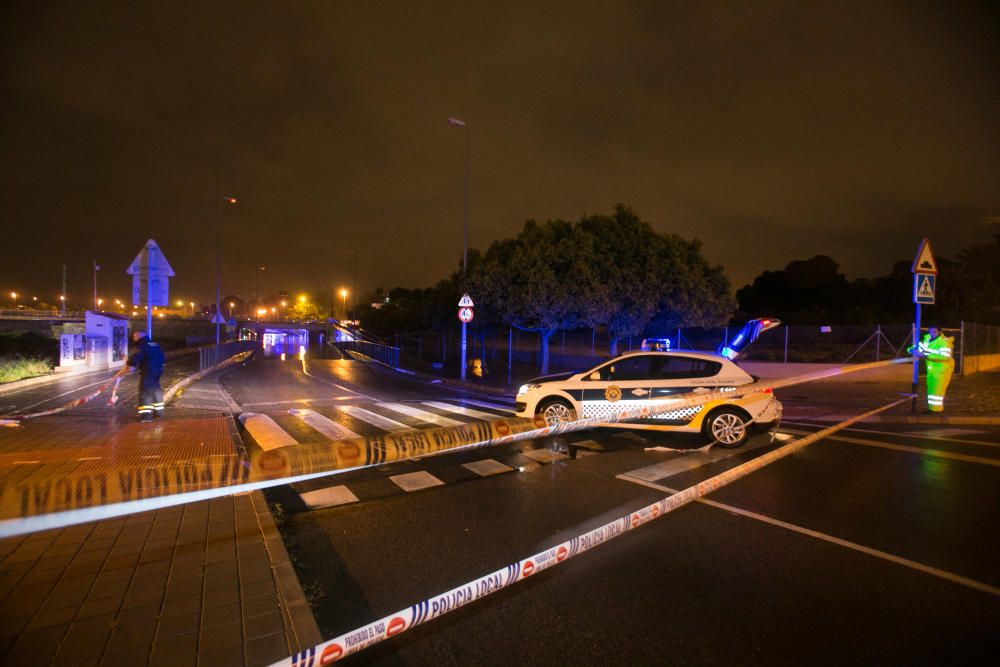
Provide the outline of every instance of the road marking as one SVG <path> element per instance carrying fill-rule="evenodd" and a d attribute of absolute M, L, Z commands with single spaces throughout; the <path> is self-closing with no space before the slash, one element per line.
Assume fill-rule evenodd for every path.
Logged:
<path fill-rule="evenodd" d="M 385 402 L 376 404 L 380 407 L 416 418 L 426 422 L 442 426 L 456 426 L 463 425 L 463 422 L 412 407 L 401 403 L 391 402 Z"/>
<path fill-rule="evenodd" d="M 488 413 L 468 408 L 441 402 L 433 401 L 426 401 L 422 404 L 435 408 L 475 418 L 487 420 L 496 420 L 499 416 L 493 413 Z"/>
<path fill-rule="evenodd" d="M 301 403 L 319 403 L 331 401 L 348 400 L 354 400 L 359 397 L 352 395 L 350 396 L 341 396 L 327 397 L 318 399 L 312 398 L 306 398 L 290 400 L 272 401 L 256 402 L 244 403 L 244 407 L 261 407 L 296 404 Z"/>
<path fill-rule="evenodd" d="M 416 472 L 392 476 L 388 477 L 403 490 L 407 492 L 411 492 L 420 490 L 431 487 L 444 485 L 444 482 L 425 471 Z"/>
<path fill-rule="evenodd" d="M 340 406 L 337 409 L 355 418 L 375 426 L 391 431 L 413 430 L 412 428 L 402 423 L 389 419 L 371 411 L 355 406 Z"/>
<path fill-rule="evenodd" d="M 18 412 L 23 413 L 32 408 L 81 391 L 88 388 L 100 385 L 108 381 L 108 379 L 101 379 L 103 380 L 81 386 L 71 390 L 46 398 L 42 400 L 20 408 Z"/>
<path fill-rule="evenodd" d="M 548 463 L 558 460 L 569 459 L 567 455 L 542 448 L 528 451 L 523 451 L 522 455 L 542 463 Z"/>
<path fill-rule="evenodd" d="M 730 512 L 825 541 L 903 566 L 965 586 L 995 595 L 1000 597 L 1000 588 L 950 572 L 833 536 L 754 512 L 705 498 L 697 498 L 697 502 Z M 669 493 L 676 494 L 679 490 L 646 482 L 645 486 Z"/>
<path fill-rule="evenodd" d="M 474 399 L 455 399 L 462 402 L 477 406 L 500 411 L 507 413 L 514 413 L 514 406 L 495 403 Z"/>
<path fill-rule="evenodd" d="M 312 509 L 317 509 L 358 502 L 357 496 L 344 485 L 338 485 L 309 492 L 299 493 L 300 497 L 306 505 Z"/>
<path fill-rule="evenodd" d="M 246 429 L 261 448 L 265 451 L 299 444 L 294 438 L 285 431 L 269 416 L 262 414 L 243 413 L 239 418 Z"/>
<path fill-rule="evenodd" d="M 895 444 L 844 436 L 834 435 L 827 439 L 853 444 L 926 455 L 952 460 L 1000 467 L 1000 459 L 973 456 L 923 448 Z M 784 429 L 788 432 L 798 435 L 809 435 L 808 431 L 797 431 L 790 429 Z"/>
<path fill-rule="evenodd" d="M 936 440 L 993 447 L 1000 447 L 1000 443 L 946 437 L 942 437 L 937 435 L 924 435 L 934 431 L 925 431 L 920 434 L 913 432 L 907 432 L 897 433 L 881 430 L 857 428 L 848 428 L 844 431 L 848 431 L 875 434 L 879 435 Z M 805 422 L 797 422 L 783 421 L 781 425 L 794 425 L 814 427 L 816 424 Z M 969 433 L 984 433 L 981 431 L 965 431 Z M 962 429 L 946 429 L 950 431 L 957 431 Z"/>
<path fill-rule="evenodd" d="M 467 469 L 482 477 L 485 477 L 512 471 L 512 468 L 493 459 L 487 459 L 461 464 Z"/>
<path fill-rule="evenodd" d="M 360 438 L 361 436 L 347 428 L 323 415 L 310 409 L 290 409 L 288 412 L 302 420 L 307 425 L 332 440 L 339 440 Z"/>
<path fill-rule="evenodd" d="M 335 383 L 316 376 L 308 372 L 305 358 L 302 358 L 302 370 L 305 375 L 315 380 L 349 393 L 374 401 L 378 400 L 375 397 L 369 396 L 361 392 L 356 391 Z"/>
<path fill-rule="evenodd" d="M 766 438 L 751 446 L 734 449 L 713 448 L 708 451 L 692 450 L 688 453 L 682 454 L 671 459 L 630 471 L 622 474 L 632 478 L 639 479 L 650 482 L 665 479 L 674 475 L 696 469 L 703 466 L 720 461 L 739 454 L 749 452 L 770 445 Z"/>

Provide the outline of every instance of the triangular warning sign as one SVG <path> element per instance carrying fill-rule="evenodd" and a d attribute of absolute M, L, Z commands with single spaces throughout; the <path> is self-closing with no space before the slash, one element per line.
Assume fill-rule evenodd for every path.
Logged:
<path fill-rule="evenodd" d="M 919 285 L 917 293 L 918 298 L 923 298 L 934 299 L 934 291 L 929 278 L 924 276 L 919 279 Z"/>
<path fill-rule="evenodd" d="M 911 273 L 937 275 L 938 271 L 929 239 L 925 238 L 922 241 L 911 269 Z"/>
<path fill-rule="evenodd" d="M 175 274 L 156 242 L 150 238 L 145 245 L 130 265 L 126 272 L 128 275 L 144 275 L 148 273 L 154 276 L 162 276 L 173 277 Z"/>

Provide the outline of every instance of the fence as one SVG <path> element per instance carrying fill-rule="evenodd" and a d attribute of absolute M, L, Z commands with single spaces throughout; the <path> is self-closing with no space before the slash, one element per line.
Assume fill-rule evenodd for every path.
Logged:
<path fill-rule="evenodd" d="M 365 341 L 331 341 L 330 344 L 338 349 L 341 353 L 354 352 L 358 353 L 395 368 L 399 368 L 399 348 L 373 342 Z"/>
<path fill-rule="evenodd" d="M 862 363 L 906 356 L 906 350 L 912 343 L 912 324 L 840 325 L 782 325 L 767 332 L 746 349 L 745 360 L 787 363 Z M 540 342 L 538 334 L 505 327 L 469 326 L 468 359 L 482 358 L 495 369 L 507 367 L 508 358 L 515 364 L 537 365 L 540 359 Z M 1000 327 L 967 323 L 943 330 L 955 340 L 956 372 L 971 373 L 1000 366 Z M 610 355 L 610 341 L 604 329 L 556 332 L 550 339 L 550 370 L 580 368 Z M 460 353 L 458 326 L 445 332 L 426 332 L 398 334 L 393 339 L 404 356 L 418 361 L 454 366 Z M 722 342 L 730 339 L 738 329 L 733 327 L 701 328 L 687 327 L 656 332 L 656 337 L 669 337 L 672 349 L 715 351 Z M 625 337 L 618 340 L 617 350 L 619 354 L 640 349 L 643 337 Z"/>
<path fill-rule="evenodd" d="M 252 350 L 257 347 L 259 341 L 253 340 L 237 340 L 215 345 L 206 346 L 199 349 L 200 360 L 199 361 L 201 371 L 214 366 L 231 357 L 241 352 Z"/>

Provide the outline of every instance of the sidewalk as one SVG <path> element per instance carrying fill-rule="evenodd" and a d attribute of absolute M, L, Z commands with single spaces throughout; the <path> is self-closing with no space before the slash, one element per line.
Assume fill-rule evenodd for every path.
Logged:
<path fill-rule="evenodd" d="M 319 632 L 261 492 L 253 492 L 0 540 L 0 664 L 14 665 L 263 665 L 320 642 Z M 116 459 L 180 456 L 241 452 L 243 446 L 231 415 L 170 406 L 164 420 L 141 425 L 117 413 L 133 409 L 127 405 L 114 408 L 95 401 L 87 410 L 25 421 L 23 428 L 0 428 L 0 487 L 46 491 L 61 474 L 87 466 L 109 466 L 108 474 L 125 474 L 113 468 Z M 215 387 L 211 376 L 190 387 L 189 393 L 203 383 Z"/>

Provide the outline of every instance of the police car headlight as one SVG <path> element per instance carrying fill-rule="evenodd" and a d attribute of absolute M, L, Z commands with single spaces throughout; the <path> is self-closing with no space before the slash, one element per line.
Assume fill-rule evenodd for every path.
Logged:
<path fill-rule="evenodd" d="M 542 385 L 535 383 L 525 384 L 520 386 L 518 390 L 518 395 L 525 394 L 531 390 L 539 388 Z"/>

